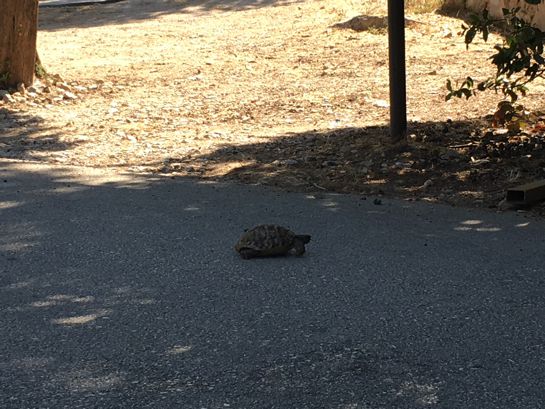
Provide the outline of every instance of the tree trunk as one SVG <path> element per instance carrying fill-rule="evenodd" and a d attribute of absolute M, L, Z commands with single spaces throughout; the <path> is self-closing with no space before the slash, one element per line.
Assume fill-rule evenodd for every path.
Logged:
<path fill-rule="evenodd" d="M 20 82 L 30 87 L 34 80 L 36 57 L 36 47 L 38 12 L 38 0 L 0 0 L 0 82 L 4 82 L 11 87 L 16 87 Z"/>

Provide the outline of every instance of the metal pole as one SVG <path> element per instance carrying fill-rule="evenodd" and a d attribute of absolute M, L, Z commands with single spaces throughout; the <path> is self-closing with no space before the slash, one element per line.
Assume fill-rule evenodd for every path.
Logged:
<path fill-rule="evenodd" d="M 407 130 L 406 78 L 405 47 L 405 31 L 404 0 L 388 0 L 389 51 L 390 87 L 390 135 L 394 140 L 399 141 L 405 138 Z"/>

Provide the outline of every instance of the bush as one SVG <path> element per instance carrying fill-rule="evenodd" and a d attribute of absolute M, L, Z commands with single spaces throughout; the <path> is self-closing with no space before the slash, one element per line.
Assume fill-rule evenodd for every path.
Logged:
<path fill-rule="evenodd" d="M 493 90 L 502 93 L 505 99 L 499 106 L 503 112 L 514 114 L 521 109 L 514 105 L 520 96 L 525 96 L 528 90 L 527 85 L 537 78 L 545 78 L 545 59 L 543 55 L 545 39 L 545 33 L 529 24 L 518 16 L 521 7 L 510 9 L 503 9 L 503 19 L 491 19 L 487 8 L 480 15 L 474 14 L 469 17 L 469 26 L 463 25 L 463 33 L 466 46 L 467 48 L 479 34 L 486 41 L 493 26 L 500 26 L 505 34 L 503 44 L 494 46 L 495 52 L 490 58 L 492 64 L 496 66 L 496 72 L 494 76 L 477 83 L 470 75 L 456 89 L 450 79 L 447 80 L 447 91 L 446 100 L 456 97 L 464 97 L 468 99 L 473 96 L 479 91 Z M 527 4 L 538 5 L 542 0 L 524 0 Z M 504 119 L 509 121 L 509 115 Z"/>

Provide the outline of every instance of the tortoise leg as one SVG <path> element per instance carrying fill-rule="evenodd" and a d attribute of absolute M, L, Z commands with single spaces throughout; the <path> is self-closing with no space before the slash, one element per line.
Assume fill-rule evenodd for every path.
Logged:
<path fill-rule="evenodd" d="M 248 259 L 256 257 L 259 255 L 259 252 L 253 249 L 244 248 L 246 249 L 241 249 L 239 252 L 240 256 L 244 259 Z"/>
<path fill-rule="evenodd" d="M 306 249 L 305 248 L 305 244 L 303 241 L 299 240 L 295 240 L 293 245 L 294 253 L 296 256 L 300 256 L 304 254 Z"/>

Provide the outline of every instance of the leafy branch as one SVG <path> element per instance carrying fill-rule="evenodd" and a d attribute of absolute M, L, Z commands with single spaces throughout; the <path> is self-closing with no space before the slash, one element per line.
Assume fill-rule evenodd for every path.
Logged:
<path fill-rule="evenodd" d="M 494 46 L 495 53 L 490 58 L 492 64 L 496 66 L 496 72 L 494 76 L 479 82 L 468 76 L 456 89 L 449 78 L 446 85 L 448 93 L 445 97 L 447 101 L 454 97 L 469 99 L 480 91 L 493 90 L 501 93 L 513 103 L 521 96 L 525 96 L 528 90 L 527 85 L 538 78 L 545 78 L 545 59 L 543 55 L 545 40 L 545 33 L 534 27 L 518 16 L 521 8 L 517 7 L 512 9 L 502 9 L 503 18 L 497 19 L 491 19 L 487 8 L 480 15 L 476 14 L 471 15 L 469 19 L 469 26 L 463 25 L 463 34 L 467 49 L 477 36 L 481 35 L 484 41 L 488 40 L 490 31 L 493 26 L 502 25 L 505 31 L 505 37 L 503 44 Z M 525 0 L 527 4 L 538 5 L 543 0 Z"/>

